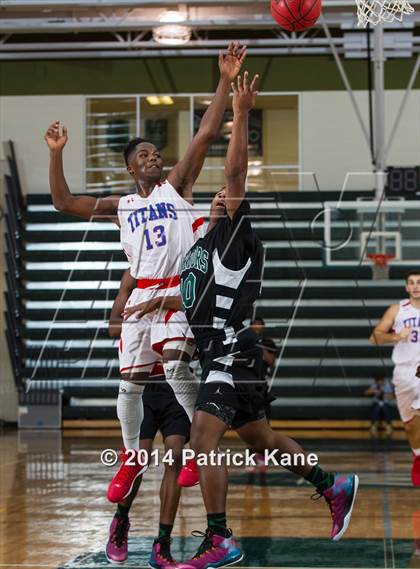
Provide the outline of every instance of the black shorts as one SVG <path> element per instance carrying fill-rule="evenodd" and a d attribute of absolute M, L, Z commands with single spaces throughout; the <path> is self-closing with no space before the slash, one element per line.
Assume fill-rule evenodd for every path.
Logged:
<path fill-rule="evenodd" d="M 236 335 L 236 342 L 226 345 L 218 338 L 214 338 L 210 341 L 199 344 L 200 361 L 202 369 L 202 381 L 195 409 L 208 412 L 218 417 L 230 427 L 236 429 L 252 421 L 264 419 L 267 402 L 265 394 L 265 381 L 263 375 L 264 367 L 262 357 L 262 351 L 258 344 L 258 337 L 251 331 L 247 330 Z"/>
<path fill-rule="evenodd" d="M 147 383 L 143 393 L 143 398 L 144 416 L 141 427 L 140 435 L 140 439 L 154 439 L 158 431 L 160 431 L 164 439 L 169 436 L 174 435 L 184 436 L 187 442 L 189 440 L 191 424 L 186 413 L 181 405 L 177 401 L 172 388 L 167 384 L 164 376 L 154 378 Z"/>
<path fill-rule="evenodd" d="M 200 389 L 195 410 L 202 411 L 212 414 L 224 422 L 230 428 L 236 430 L 248 423 L 255 421 L 264 419 L 266 417 L 264 405 L 259 399 L 257 390 L 249 390 L 249 403 L 245 409 L 241 408 L 242 395 L 240 398 L 237 390 L 229 384 L 224 382 L 213 382 L 209 383 L 202 383 Z M 254 391 L 254 396 L 251 392 Z"/>

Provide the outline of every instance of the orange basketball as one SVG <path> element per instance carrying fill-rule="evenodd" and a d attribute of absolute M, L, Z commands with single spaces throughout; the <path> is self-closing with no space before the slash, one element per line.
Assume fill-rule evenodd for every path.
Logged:
<path fill-rule="evenodd" d="M 281 27 L 289 31 L 300 31 L 309 28 L 315 24 L 321 13 L 321 0 L 271 0 L 271 12 L 274 19 Z"/>

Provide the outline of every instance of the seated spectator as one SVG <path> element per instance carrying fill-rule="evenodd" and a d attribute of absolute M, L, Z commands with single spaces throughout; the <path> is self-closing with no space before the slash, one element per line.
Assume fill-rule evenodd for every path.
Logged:
<path fill-rule="evenodd" d="M 365 396 L 372 396 L 371 419 L 370 433 L 375 436 L 378 434 L 378 429 L 379 421 L 382 419 L 386 421 L 386 434 L 390 435 L 392 433 L 391 414 L 391 407 L 390 402 L 393 398 L 393 389 L 391 384 L 382 376 L 377 376 L 369 388 L 365 392 Z"/>
<path fill-rule="evenodd" d="M 258 316 L 254 316 L 256 317 L 251 321 L 250 326 L 253 331 L 259 336 L 263 336 L 264 331 L 265 327 L 265 322 L 263 318 Z"/>

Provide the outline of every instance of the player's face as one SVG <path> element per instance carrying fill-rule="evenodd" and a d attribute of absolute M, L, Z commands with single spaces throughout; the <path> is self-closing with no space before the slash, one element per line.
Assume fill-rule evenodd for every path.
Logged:
<path fill-rule="evenodd" d="M 409 276 L 409 277 L 406 284 L 406 290 L 410 297 L 410 298 L 415 299 L 420 299 L 420 274 L 418 275 L 413 275 Z"/>
<path fill-rule="evenodd" d="M 256 320 L 251 323 L 251 327 L 257 335 L 262 335 L 264 330 L 264 326 L 260 321 Z"/>
<path fill-rule="evenodd" d="M 226 208 L 225 203 L 226 193 L 223 187 L 215 196 L 212 201 L 210 212 L 210 222 L 213 223 L 219 221 L 217 220 L 226 215 Z"/>
<path fill-rule="evenodd" d="M 143 142 L 137 146 L 131 155 L 129 161 L 128 171 L 136 181 L 143 180 L 159 182 L 162 176 L 163 162 L 158 150 L 152 143 Z"/>

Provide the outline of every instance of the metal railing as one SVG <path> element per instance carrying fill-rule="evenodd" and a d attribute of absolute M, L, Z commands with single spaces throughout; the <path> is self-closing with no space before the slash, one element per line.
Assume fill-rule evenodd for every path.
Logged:
<path fill-rule="evenodd" d="M 4 151 L 8 165 L 9 173 L 5 174 L 5 196 L 6 212 L 5 216 L 6 228 L 6 242 L 7 250 L 5 254 L 6 265 L 5 276 L 7 288 L 5 293 L 6 307 L 6 328 L 5 333 L 16 386 L 20 391 L 23 387 L 23 371 L 24 351 L 22 318 L 23 312 L 22 261 L 22 255 L 23 247 L 22 243 L 23 221 L 24 201 L 19 176 L 13 142 L 4 143 Z"/>

